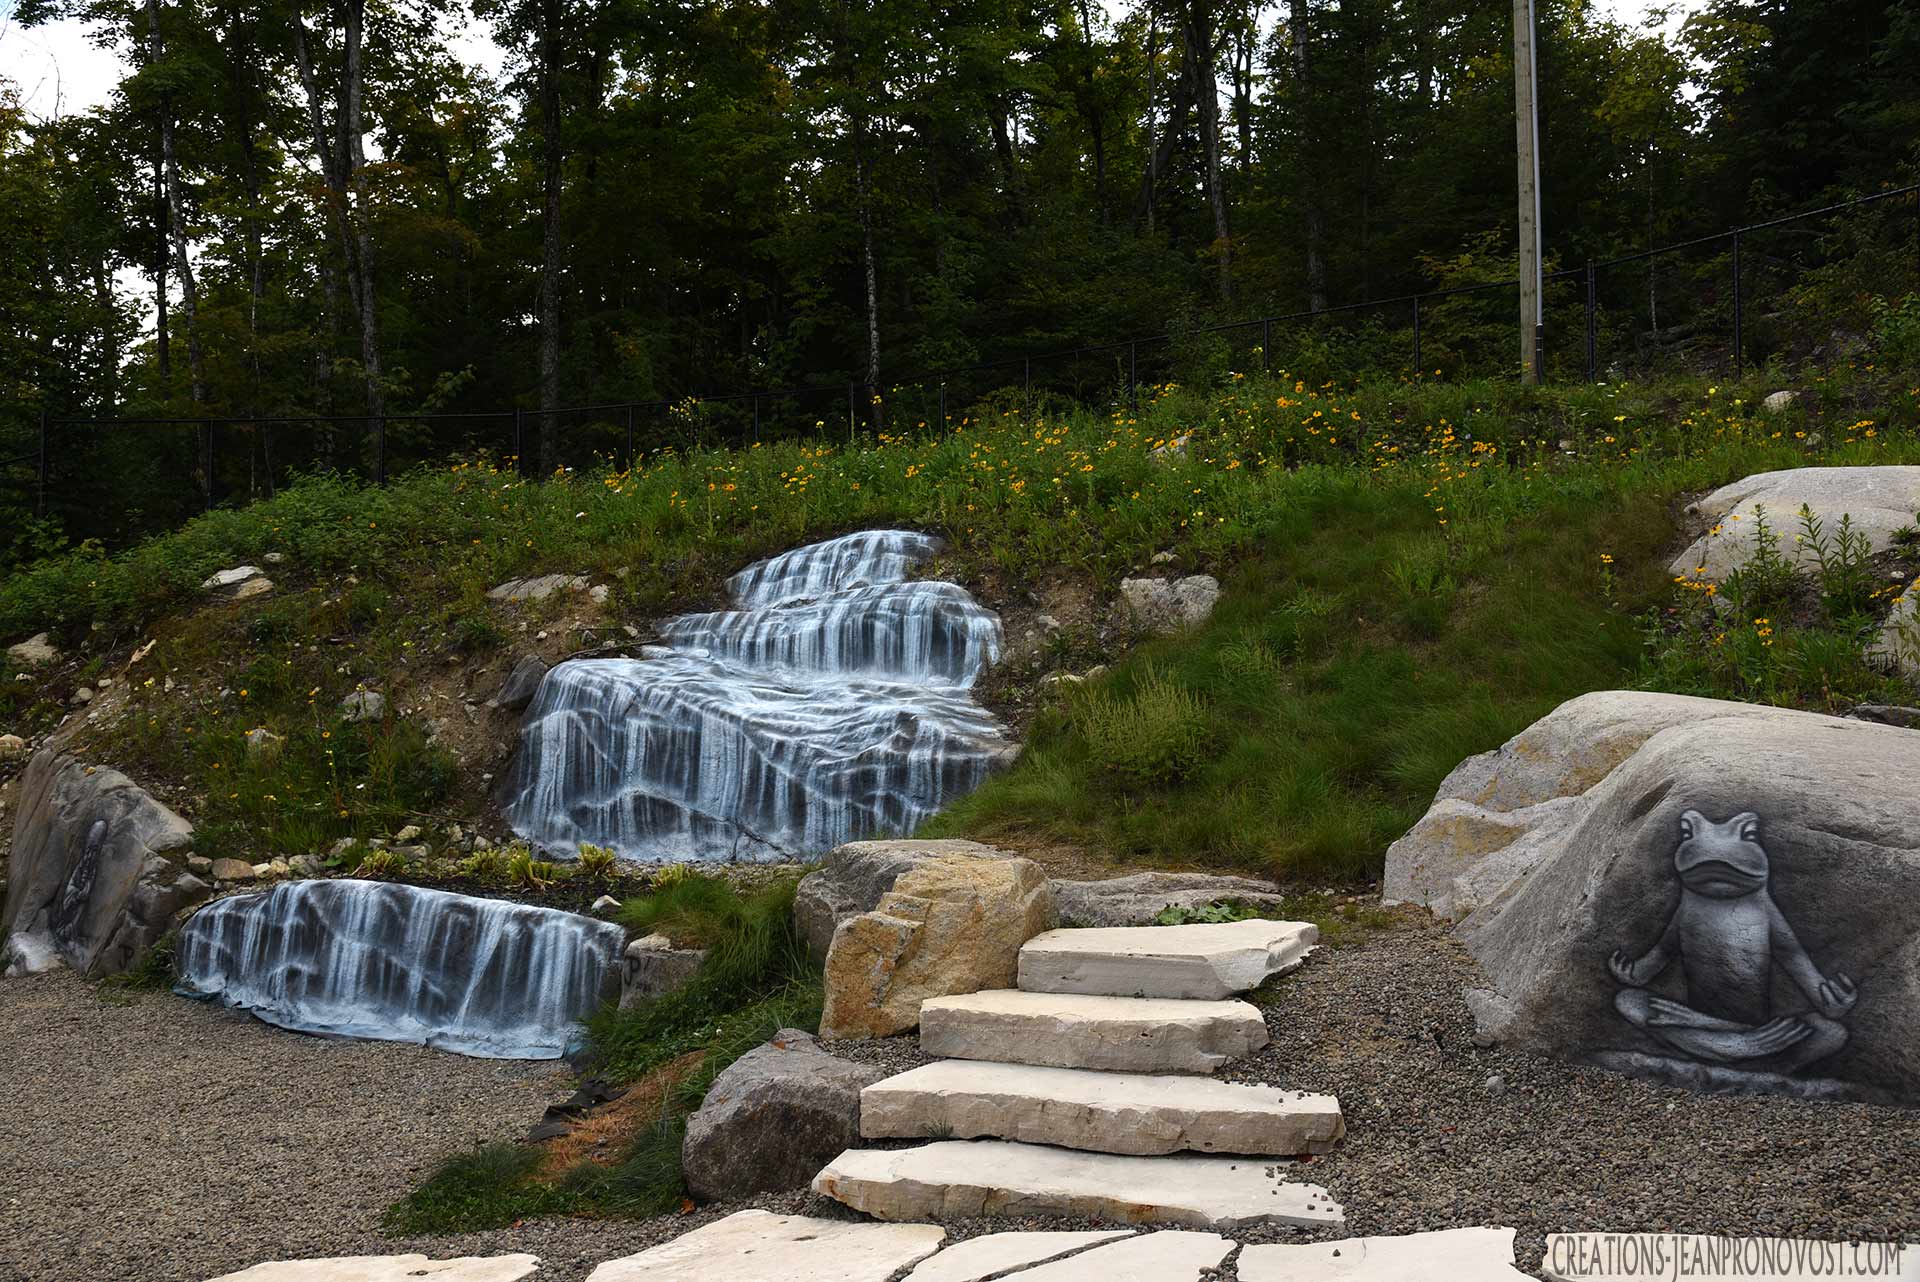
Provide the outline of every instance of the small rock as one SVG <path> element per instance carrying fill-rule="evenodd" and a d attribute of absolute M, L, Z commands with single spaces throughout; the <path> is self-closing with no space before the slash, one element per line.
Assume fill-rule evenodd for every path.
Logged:
<path fill-rule="evenodd" d="M 538 655 L 526 655 L 518 660 L 500 689 L 489 701 L 490 706 L 510 711 L 520 711 L 530 704 L 550 666 Z"/>
<path fill-rule="evenodd" d="M 83 706 L 92 702 L 95 697 L 94 691 L 90 687 L 82 686 L 75 690 L 69 701 L 73 706 Z"/>
<path fill-rule="evenodd" d="M 286 562 L 288 558 L 284 553 L 275 551 L 267 553 L 261 558 L 268 564 L 281 564 Z"/>
<path fill-rule="evenodd" d="M 213 861 L 203 856 L 195 855 L 189 855 L 186 861 L 189 871 L 201 875 L 208 875 L 212 873 Z"/>
<path fill-rule="evenodd" d="M 489 590 L 488 595 L 491 599 L 509 601 L 541 601 L 559 591 L 587 591 L 591 583 L 586 577 L 550 574 L 541 576 L 507 581 Z"/>
<path fill-rule="evenodd" d="M 422 835 L 422 828 L 417 825 L 409 824 L 400 829 L 394 836 L 393 840 L 399 844 L 411 843 Z"/>
<path fill-rule="evenodd" d="M 11 661 L 23 667 L 35 667 L 48 665 L 58 661 L 60 656 L 58 651 L 50 642 L 48 633 L 44 631 L 9 647 L 7 653 Z"/>
<path fill-rule="evenodd" d="M 1041 614 L 1036 620 L 1041 627 L 1050 632 L 1059 630 L 1064 626 L 1058 618 L 1048 614 Z"/>
<path fill-rule="evenodd" d="M 596 585 L 589 590 L 588 595 L 595 604 L 603 605 L 607 602 L 609 595 L 609 588 L 604 585 Z"/>
<path fill-rule="evenodd" d="M 449 826 L 447 830 L 447 836 L 450 843 L 460 843 L 465 841 L 466 835 L 461 825 L 456 823 Z"/>
<path fill-rule="evenodd" d="M 1151 558 L 1151 564 L 1156 566 L 1170 564 L 1176 561 L 1176 554 L 1171 551 L 1164 550 L 1155 553 Z"/>
<path fill-rule="evenodd" d="M 618 910 L 621 906 L 621 901 L 609 895 L 602 895 L 592 903 L 590 911 L 596 914 L 609 913 Z"/>
<path fill-rule="evenodd" d="M 10 762 L 24 759 L 28 752 L 26 741 L 20 736 L 13 734 L 0 735 L 0 762 Z"/>
<path fill-rule="evenodd" d="M 258 875 L 255 866 L 233 858 L 220 858 L 212 861 L 210 870 L 215 879 L 220 881 L 241 882 L 254 880 Z"/>
<path fill-rule="evenodd" d="M 232 599 L 236 601 L 244 600 L 267 594 L 273 591 L 275 586 L 271 580 L 263 576 L 247 580 L 233 592 Z"/>
<path fill-rule="evenodd" d="M 262 576 L 264 572 L 256 565 L 243 565 L 216 572 L 201 583 L 202 590 L 212 590 L 237 586 L 255 578 Z"/>
<path fill-rule="evenodd" d="M 1499 1074 L 1492 1074 L 1485 1080 L 1484 1088 L 1488 1094 L 1495 1096 L 1503 1095 L 1508 1089 L 1508 1083 L 1504 1076 Z"/>
<path fill-rule="evenodd" d="M 246 749 L 249 758 L 257 761 L 268 762 L 278 759 L 284 746 L 284 737 L 264 727 L 257 727 L 248 731 L 245 737 Z"/>
<path fill-rule="evenodd" d="M 1184 434 L 1149 450 L 1149 458 L 1156 462 L 1165 463 L 1178 459 L 1183 459 L 1187 456 L 1189 443 L 1191 439 L 1190 434 Z"/>
<path fill-rule="evenodd" d="M 1198 625 L 1210 617 L 1220 596 L 1220 584 L 1212 576 L 1198 575 L 1175 580 L 1165 580 L 1142 578 L 1124 580 L 1121 585 L 1122 599 L 1137 623 L 1152 632 L 1167 633 Z"/>
<path fill-rule="evenodd" d="M 342 719 L 350 724 L 378 720 L 384 715 L 386 707 L 385 697 L 376 691 L 360 690 L 347 695 L 341 702 Z"/>
<path fill-rule="evenodd" d="M 1764 412 L 1771 414 L 1777 414 L 1783 412 L 1792 406 L 1797 399 L 1797 393 L 1789 390 L 1782 390 L 1771 393 L 1761 401 L 1761 407 Z"/>
<path fill-rule="evenodd" d="M 1042 687 L 1075 686 L 1084 684 L 1086 678 L 1080 674 L 1060 672 L 1055 672 L 1042 677 Z"/>
<path fill-rule="evenodd" d="M 289 862 L 281 858 L 277 858 L 268 862 L 267 869 L 269 874 L 276 877 L 286 877 L 291 875 L 293 870 Z"/>
<path fill-rule="evenodd" d="M 311 854 L 302 854 L 293 857 L 288 862 L 292 871 L 306 877 L 318 877 L 324 873 L 324 866 L 318 858 Z"/>

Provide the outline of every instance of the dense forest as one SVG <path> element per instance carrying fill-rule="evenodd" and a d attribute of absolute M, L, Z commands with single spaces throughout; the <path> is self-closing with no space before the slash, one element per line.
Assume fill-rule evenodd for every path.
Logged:
<path fill-rule="evenodd" d="M 17 23 L 85 17 L 131 69 L 109 105 L 82 115 L 33 120 L 0 80 L 0 459 L 32 448 L 35 416 L 219 415 L 255 418 L 512 410 L 815 384 L 864 388 L 863 404 L 918 371 L 1512 276 L 1515 171 L 1510 7 L 1445 0 L 1074 0 L 708 0 L 316 0 L 20 0 Z M 1610 21 L 1579 0 L 1545 0 L 1539 10 L 1544 209 L 1549 266 L 1566 267 L 1912 181 L 1920 158 L 1920 10 L 1906 0 L 1711 0 L 1670 38 Z M 1710 256 L 1664 283 L 1651 267 L 1605 282 L 1622 343 L 1641 355 L 1691 309 L 1725 307 Z M 1749 252 L 1755 273 L 1852 235 L 1852 303 L 1888 287 L 1885 248 L 1913 245 L 1912 201 L 1852 224 L 1793 228 Z M 1507 361 L 1512 297 L 1490 294 L 1430 319 L 1429 366 L 1465 361 L 1476 324 Z M 459 61 L 446 36 L 461 21 L 482 24 L 509 56 L 498 77 Z M 64 459 L 89 446 L 76 427 L 54 443 Z"/>

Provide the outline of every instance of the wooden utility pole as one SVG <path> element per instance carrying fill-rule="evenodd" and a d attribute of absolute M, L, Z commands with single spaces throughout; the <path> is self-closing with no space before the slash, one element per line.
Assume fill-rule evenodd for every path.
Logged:
<path fill-rule="evenodd" d="M 1544 329 L 1539 180 L 1539 143 L 1533 0 L 1514 0 L 1514 44 L 1518 195 L 1519 280 L 1522 371 L 1523 383 L 1540 383 L 1543 363 Z"/>

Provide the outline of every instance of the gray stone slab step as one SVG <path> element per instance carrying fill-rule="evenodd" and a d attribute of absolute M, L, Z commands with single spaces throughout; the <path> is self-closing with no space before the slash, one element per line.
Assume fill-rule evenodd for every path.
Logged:
<path fill-rule="evenodd" d="M 1236 1262 L 1240 1282 L 1526 1282 L 1528 1275 L 1513 1265 L 1515 1229 L 1478 1227 L 1389 1236 L 1344 1239 L 1307 1243 L 1246 1246 Z"/>
<path fill-rule="evenodd" d="M 1328 1152 L 1345 1133 L 1341 1110 L 1334 1096 L 1215 1081 L 1204 1077 L 1121 1073 L 953 1059 L 926 1065 L 867 1086 L 861 1093 L 861 1134 L 867 1138 L 996 1138 L 1125 1155 L 1152 1155 L 1186 1151 L 1290 1156 Z"/>
<path fill-rule="evenodd" d="M 934 1254 L 947 1236 L 943 1228 L 925 1224 L 872 1224 L 743 1210 L 637 1254 L 603 1263 L 591 1273 L 587 1282 L 887 1282 L 894 1274 Z"/>
<path fill-rule="evenodd" d="M 1291 1164 L 1270 1159 L 1187 1155 L 1147 1157 L 1090 1153 L 1002 1141 L 952 1141 L 899 1150 L 847 1150 L 813 1180 L 813 1190 L 879 1219 L 893 1221 L 999 1215 L 1059 1214 L 1118 1223 L 1167 1224 L 1225 1232 L 1258 1225 L 1337 1226 L 1345 1222 L 1342 1210 L 1323 1187 L 1283 1179 Z"/>
<path fill-rule="evenodd" d="M 903 1282 L 979 1282 L 1083 1252 L 1090 1248 L 1133 1236 L 1136 1229 L 1081 1231 L 1011 1231 L 987 1234 L 956 1243 L 916 1266 Z"/>
<path fill-rule="evenodd" d="M 1210 1073 L 1228 1061 L 1260 1049 L 1269 1039 L 1260 1011 L 1246 1002 L 1155 999 L 991 990 L 928 1000 L 921 1007 L 921 1047 L 928 1055 L 1063 1067 L 1151 1073 Z"/>
<path fill-rule="evenodd" d="M 1055 929 L 1031 938 L 1019 952 L 1017 987 L 1034 992 L 1210 1000 L 1227 998 L 1254 989 L 1273 976 L 1297 967 L 1318 941 L 1318 929 L 1310 923 L 1253 919 L 1230 923 L 1167 926 Z"/>

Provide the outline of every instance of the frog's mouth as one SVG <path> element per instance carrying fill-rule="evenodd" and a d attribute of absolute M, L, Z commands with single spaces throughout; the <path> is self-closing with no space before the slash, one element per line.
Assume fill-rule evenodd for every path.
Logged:
<path fill-rule="evenodd" d="M 1726 861 L 1708 860 L 1682 870 L 1679 875 L 1686 888 L 1712 898 L 1735 898 L 1752 893 L 1766 885 L 1766 876 L 1736 866 Z"/>

